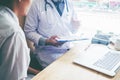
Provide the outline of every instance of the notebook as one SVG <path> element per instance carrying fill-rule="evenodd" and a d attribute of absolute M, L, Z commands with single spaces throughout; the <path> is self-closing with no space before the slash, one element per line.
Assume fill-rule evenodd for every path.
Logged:
<path fill-rule="evenodd" d="M 92 69 L 105 74 L 109 76 L 115 76 L 118 71 L 119 71 L 120 65 L 120 51 L 118 51 L 110 50 L 107 46 L 98 44 L 92 44 L 90 45 L 81 53 L 75 58 L 73 62 L 82 66 Z"/>

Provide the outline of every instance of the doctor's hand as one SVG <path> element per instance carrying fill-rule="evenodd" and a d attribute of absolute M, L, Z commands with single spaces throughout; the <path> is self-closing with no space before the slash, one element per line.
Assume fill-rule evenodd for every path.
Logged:
<path fill-rule="evenodd" d="M 50 38 L 46 39 L 46 45 L 48 45 L 59 46 L 63 44 L 64 43 L 60 43 L 55 39 L 60 37 L 56 36 L 51 36 Z"/>

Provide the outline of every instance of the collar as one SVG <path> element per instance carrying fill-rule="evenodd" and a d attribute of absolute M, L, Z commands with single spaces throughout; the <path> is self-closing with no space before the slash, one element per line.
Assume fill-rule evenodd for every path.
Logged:
<path fill-rule="evenodd" d="M 10 9 L 8 7 L 2 6 L 0 8 L 1 9 L 9 13 L 10 17 L 11 16 L 15 22 L 19 24 L 18 18 L 14 12 Z"/>
<path fill-rule="evenodd" d="M 52 2 L 56 3 L 63 2 L 65 0 L 52 0 Z"/>

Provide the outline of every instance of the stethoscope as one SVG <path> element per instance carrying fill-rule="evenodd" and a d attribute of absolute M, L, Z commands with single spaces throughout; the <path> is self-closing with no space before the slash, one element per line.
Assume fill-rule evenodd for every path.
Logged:
<path fill-rule="evenodd" d="M 46 0 L 45 1 L 45 11 L 47 11 L 47 5 L 49 5 L 53 10 L 53 8 L 52 4 L 49 4 L 51 3 Z M 65 4 L 66 4 L 67 11 L 70 11 L 68 9 L 68 5 L 66 0 L 65 0 Z"/>

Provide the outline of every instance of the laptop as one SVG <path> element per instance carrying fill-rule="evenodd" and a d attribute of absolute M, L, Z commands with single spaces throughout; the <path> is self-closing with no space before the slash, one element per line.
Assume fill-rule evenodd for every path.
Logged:
<path fill-rule="evenodd" d="M 81 53 L 75 58 L 73 62 L 80 65 L 94 70 L 105 74 L 109 76 L 113 76 L 112 77 L 116 75 L 116 74 L 119 70 L 120 66 L 120 51 L 117 51 L 109 49 L 107 46 L 99 44 L 92 44 L 90 45 Z"/>

